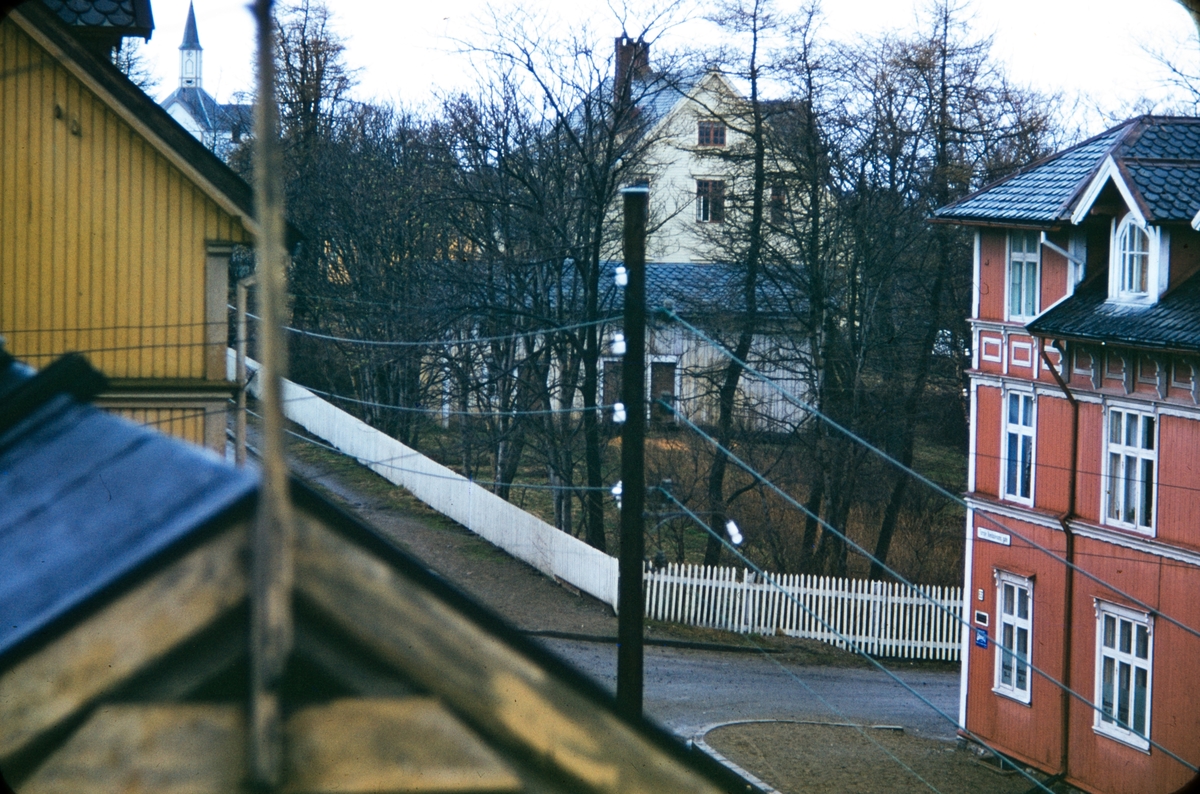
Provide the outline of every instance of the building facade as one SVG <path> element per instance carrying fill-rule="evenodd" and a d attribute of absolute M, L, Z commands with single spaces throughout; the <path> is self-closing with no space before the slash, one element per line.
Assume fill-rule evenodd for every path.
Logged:
<path fill-rule="evenodd" d="M 965 565 L 966 615 L 972 622 L 963 653 L 960 722 L 969 733 L 1018 761 L 1057 775 L 1086 791 L 1121 793 L 1174 791 L 1194 776 L 1185 763 L 1200 766 L 1200 634 L 1200 604 L 1192 595 L 1200 584 L 1200 216 L 1200 118 L 1139 117 L 1032 165 L 937 212 L 934 221 L 969 225 L 975 231 L 970 388 L 971 423 Z"/>
<path fill-rule="evenodd" d="M 255 232 L 250 188 L 105 59 L 92 53 L 76 29 L 41 2 L 27 2 L 0 20 L 0 123 L 0 329 L 9 350 L 38 367 L 69 351 L 81 351 L 109 378 L 110 389 L 97 398 L 101 406 L 216 450 L 224 450 L 227 405 L 236 386 L 225 379 L 229 261 L 234 245 L 251 243 Z"/>

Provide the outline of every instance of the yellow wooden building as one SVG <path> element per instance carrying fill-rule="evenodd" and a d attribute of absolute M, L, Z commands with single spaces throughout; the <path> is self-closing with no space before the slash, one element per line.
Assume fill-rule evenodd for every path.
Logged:
<path fill-rule="evenodd" d="M 234 386 L 226 380 L 228 262 L 234 245 L 251 241 L 254 234 L 250 188 L 117 70 L 41 2 L 31 0 L 0 19 L 0 331 L 12 353 L 39 367 L 67 351 L 81 351 L 110 378 L 111 387 L 97 402 L 104 407 L 213 449 L 224 450 L 227 405 Z"/>

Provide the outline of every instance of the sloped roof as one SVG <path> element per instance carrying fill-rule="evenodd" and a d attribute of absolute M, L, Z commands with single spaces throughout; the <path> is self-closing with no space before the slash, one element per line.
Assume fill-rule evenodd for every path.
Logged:
<path fill-rule="evenodd" d="M 209 133 L 238 131 L 242 134 L 249 134 L 251 130 L 253 106 L 246 104 L 230 103 L 224 104 L 218 102 L 201 87 L 179 87 L 161 103 L 163 107 L 168 109 L 174 104 L 182 104 L 191 116 Z"/>
<path fill-rule="evenodd" d="M 182 50 L 195 50 L 202 49 L 199 41 L 194 9 L 194 4 L 189 2 L 189 9 L 182 42 L 180 48 Z"/>
<path fill-rule="evenodd" d="M 1102 272 L 1083 284 L 1073 296 L 1043 314 L 1027 326 L 1030 332 L 1041 336 L 1130 345 L 1142 348 L 1196 352 L 1200 349 L 1200 273 L 1195 274 L 1151 305 L 1133 305 L 1108 302 L 1107 274 Z"/>
<path fill-rule="evenodd" d="M 0 411 L 7 429 L 0 431 L 0 569 L 6 571 L 0 582 L 0 659 L 71 613 L 153 557 L 249 495 L 258 487 L 256 478 L 243 471 L 229 468 L 209 453 L 104 412 L 57 390 L 84 376 L 77 359 L 65 359 L 33 376 L 9 360 L 0 383 Z M 55 395 L 40 404 L 22 398 L 36 392 Z"/>
<path fill-rule="evenodd" d="M 1151 222 L 1191 221 L 1200 207 L 1200 118 L 1142 116 L 1127 121 L 1091 139 L 1025 167 L 1007 177 L 933 213 L 935 221 L 1041 225 L 1054 225 L 1068 220 L 1102 165 L 1111 157 Z"/>
<path fill-rule="evenodd" d="M 647 310 L 651 312 L 670 304 L 680 315 L 692 317 L 739 313 L 745 310 L 744 289 L 745 269 L 739 265 L 727 263 L 646 263 L 646 290 Z M 769 277 L 770 273 L 760 272 L 756 285 L 757 307 L 759 312 L 766 314 L 786 314 L 796 309 L 801 299 L 798 291 Z M 608 286 L 614 310 L 623 309 L 623 290 L 612 287 L 615 268 L 623 263 L 614 261 L 605 263 L 602 275 L 603 283 Z"/>
<path fill-rule="evenodd" d="M 66 24 L 76 28 L 91 29 L 107 29 L 103 32 L 149 38 L 154 26 L 151 8 L 149 0 L 41 0 L 43 4 L 53 12 Z"/>
<path fill-rule="evenodd" d="M 184 697 L 197 686 L 248 657 L 246 522 L 258 485 L 256 473 L 234 469 L 204 451 L 108 415 L 86 403 L 87 369 L 77 358 L 33 375 L 0 350 L 0 565 L 0 612 L 6 619 L 0 642 L 0 750 L 15 758 L 34 785 L 50 780 L 61 790 L 110 791 L 135 778 L 143 787 L 176 774 L 244 778 L 245 697 L 227 689 L 207 700 Z M 308 676 L 286 694 L 287 790 L 334 791 L 374 773 L 372 789 L 441 781 L 440 790 L 739 792 L 755 790 L 744 779 L 645 720 L 623 718 L 599 686 L 314 491 L 293 480 L 293 496 L 300 515 L 295 534 L 296 641 L 290 674 Z M 143 605 L 148 581 L 159 599 L 190 592 L 198 607 L 181 602 L 139 627 L 127 601 Z M 127 620 L 119 628 L 174 637 L 158 651 L 109 636 L 114 613 Z M 233 655 L 216 667 L 197 667 L 211 636 L 225 637 Z M 44 649 L 53 661 L 54 703 L 42 692 Z M 163 689 L 155 682 L 183 675 L 195 683 Z M 124 673 L 102 663 L 119 653 Z M 223 597 L 207 604 L 214 587 Z"/>
<path fill-rule="evenodd" d="M 1025 167 L 1013 174 L 935 212 L 934 217 L 939 220 L 1049 224 L 1056 223 L 1069 216 L 1073 202 L 1132 122 L 1128 122 L 1073 147 Z"/>

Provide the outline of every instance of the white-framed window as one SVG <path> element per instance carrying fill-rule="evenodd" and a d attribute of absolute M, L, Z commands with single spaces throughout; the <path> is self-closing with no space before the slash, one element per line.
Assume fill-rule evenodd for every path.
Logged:
<path fill-rule="evenodd" d="M 1117 256 L 1119 267 L 1119 297 L 1144 297 L 1148 292 L 1148 284 L 1150 257 L 1150 239 L 1145 230 L 1130 215 L 1122 222 L 1117 232 Z"/>
<path fill-rule="evenodd" d="M 1152 531 L 1154 526 L 1156 457 L 1156 421 L 1153 415 L 1118 407 L 1109 407 L 1106 425 L 1105 476 L 1105 515 L 1106 523 L 1146 532 Z"/>
<path fill-rule="evenodd" d="M 1032 580 L 997 569 L 995 576 L 997 585 L 997 613 L 995 631 L 997 649 L 995 663 L 994 692 L 1028 704 L 1031 698 L 1031 657 L 1033 622 Z"/>
<path fill-rule="evenodd" d="M 696 220 L 701 222 L 721 223 L 724 219 L 725 197 L 725 182 L 720 180 L 696 180 L 696 193 L 697 197 L 696 210 Z"/>
<path fill-rule="evenodd" d="M 1097 600 L 1096 705 L 1094 727 L 1097 732 L 1144 750 L 1149 749 L 1152 674 L 1153 624 L 1151 617 L 1146 613 Z"/>
<path fill-rule="evenodd" d="M 1039 233 L 1035 231 L 1013 231 L 1009 236 L 1008 316 L 1010 320 L 1019 320 L 1032 319 L 1038 312 L 1040 285 L 1039 273 L 1040 247 Z"/>
<path fill-rule="evenodd" d="M 1165 279 L 1169 249 L 1169 233 L 1158 227 L 1140 223 L 1132 212 L 1119 221 L 1114 220 L 1111 241 L 1109 298 L 1120 302 L 1153 303 L 1166 287 Z"/>
<path fill-rule="evenodd" d="M 1033 478 L 1035 423 L 1035 400 L 1031 393 L 1011 391 L 1005 394 L 1004 411 L 1004 426 L 1001 495 L 1008 499 L 1031 503 L 1033 498 Z"/>

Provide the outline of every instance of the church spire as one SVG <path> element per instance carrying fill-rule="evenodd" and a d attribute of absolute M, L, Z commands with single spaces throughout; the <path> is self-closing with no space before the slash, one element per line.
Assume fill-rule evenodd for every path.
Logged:
<path fill-rule="evenodd" d="M 189 9 L 182 43 L 180 47 L 181 54 L 180 85 L 184 88 L 201 88 L 202 56 L 202 48 L 199 41 L 193 4 L 189 3 Z"/>

